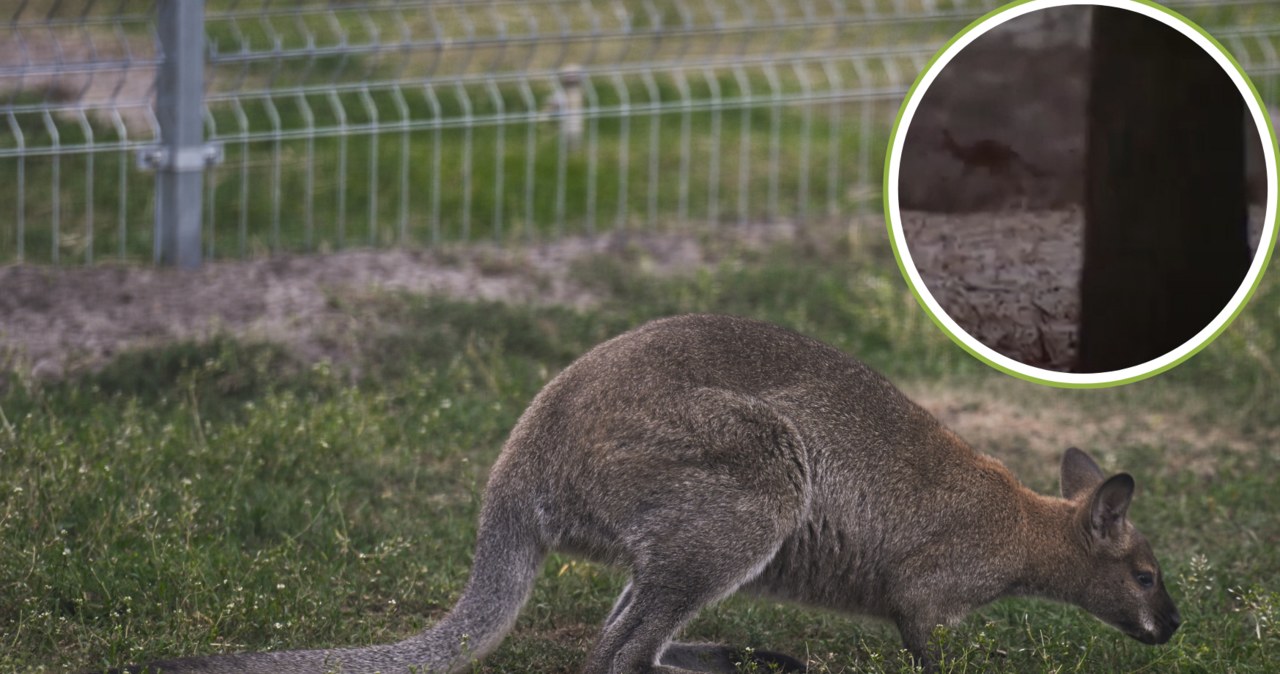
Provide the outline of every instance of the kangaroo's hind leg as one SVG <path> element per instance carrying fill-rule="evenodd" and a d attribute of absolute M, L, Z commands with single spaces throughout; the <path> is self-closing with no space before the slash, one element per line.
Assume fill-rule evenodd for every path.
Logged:
<path fill-rule="evenodd" d="M 651 451 L 650 456 L 669 457 L 669 465 L 646 465 L 656 473 L 647 480 L 632 465 L 625 479 L 605 481 L 630 503 L 647 506 L 613 513 L 620 525 L 622 544 L 631 560 L 633 579 L 613 608 L 585 669 L 588 674 L 672 674 L 695 671 L 720 671 L 732 651 L 718 647 L 669 644 L 676 632 L 705 606 L 726 597 L 759 574 L 803 518 L 808 502 L 807 464 L 794 427 L 759 402 L 730 397 L 705 406 L 699 429 L 666 451 Z M 703 398 L 686 407 L 695 409 L 709 400 Z"/>
<path fill-rule="evenodd" d="M 661 563 L 637 569 L 635 578 L 619 601 L 591 655 L 585 670 L 589 674 L 672 674 L 694 671 L 729 671 L 718 667 L 714 658 L 702 658 L 703 665 L 679 644 L 672 645 L 675 657 L 668 663 L 658 664 L 675 633 L 705 606 L 731 593 L 749 577 L 753 564 L 741 565 L 733 575 L 723 560 L 694 569 Z"/>
<path fill-rule="evenodd" d="M 660 656 L 660 664 L 667 667 L 703 672 L 723 672 L 727 674 L 738 672 L 738 663 L 751 663 L 766 672 L 794 673 L 807 671 L 807 666 L 802 662 L 786 654 L 762 650 L 747 651 L 743 648 L 720 644 L 670 642 Z M 632 583 L 627 583 L 606 620 L 604 630 L 608 629 L 630 604 L 632 599 Z"/>

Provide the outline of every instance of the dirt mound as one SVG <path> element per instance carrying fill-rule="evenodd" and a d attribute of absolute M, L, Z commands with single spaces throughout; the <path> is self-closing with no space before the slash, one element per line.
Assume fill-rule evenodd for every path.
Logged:
<path fill-rule="evenodd" d="M 571 238 L 542 245 L 510 249 L 484 243 L 427 250 L 353 250 L 329 254 L 285 255 L 242 261 L 212 262 L 193 272 L 163 268 L 111 265 L 82 268 L 15 265 L 0 267 L 0 353 L 17 368 L 40 377 L 56 377 L 70 371 L 97 366 L 120 351 L 220 333 L 281 342 L 305 360 L 343 360 L 348 354 L 336 352 L 330 336 L 352 319 L 340 306 L 375 291 L 395 291 L 469 299 L 588 307 L 599 300 L 592 291 L 572 277 L 573 262 L 591 255 L 623 255 L 643 261 L 643 268 L 658 275 L 690 271 L 723 255 L 726 248 L 761 247 L 795 236 L 797 229 L 786 224 L 751 226 L 713 232 L 613 234 L 592 238 Z"/>

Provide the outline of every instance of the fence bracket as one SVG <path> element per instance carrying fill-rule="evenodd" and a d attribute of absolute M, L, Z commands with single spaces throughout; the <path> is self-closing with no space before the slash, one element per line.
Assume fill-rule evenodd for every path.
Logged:
<path fill-rule="evenodd" d="M 172 154 L 168 147 L 158 145 L 139 149 L 136 154 L 136 165 L 140 170 L 186 172 L 201 171 L 222 163 L 225 156 L 224 146 L 219 141 L 202 146 L 183 148 Z"/>

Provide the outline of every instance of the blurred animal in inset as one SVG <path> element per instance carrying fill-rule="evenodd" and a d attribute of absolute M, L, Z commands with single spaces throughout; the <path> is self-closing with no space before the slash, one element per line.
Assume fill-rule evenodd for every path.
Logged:
<path fill-rule="evenodd" d="M 980 169 L 992 176 L 1013 176 L 1018 169 L 1036 178 L 1044 177 L 1047 173 L 1025 159 L 1007 143 L 988 138 L 981 139 L 969 144 L 960 143 L 954 138 L 948 129 L 942 129 L 942 146 L 948 154 L 963 164 L 965 173 Z"/>

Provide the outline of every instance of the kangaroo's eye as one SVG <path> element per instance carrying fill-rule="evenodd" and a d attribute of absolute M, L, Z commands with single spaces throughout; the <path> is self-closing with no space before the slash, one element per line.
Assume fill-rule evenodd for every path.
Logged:
<path fill-rule="evenodd" d="M 1154 578 L 1153 574 L 1144 572 L 1139 572 L 1134 574 L 1135 579 L 1140 586 L 1145 589 L 1148 589 L 1154 586 Z"/>

